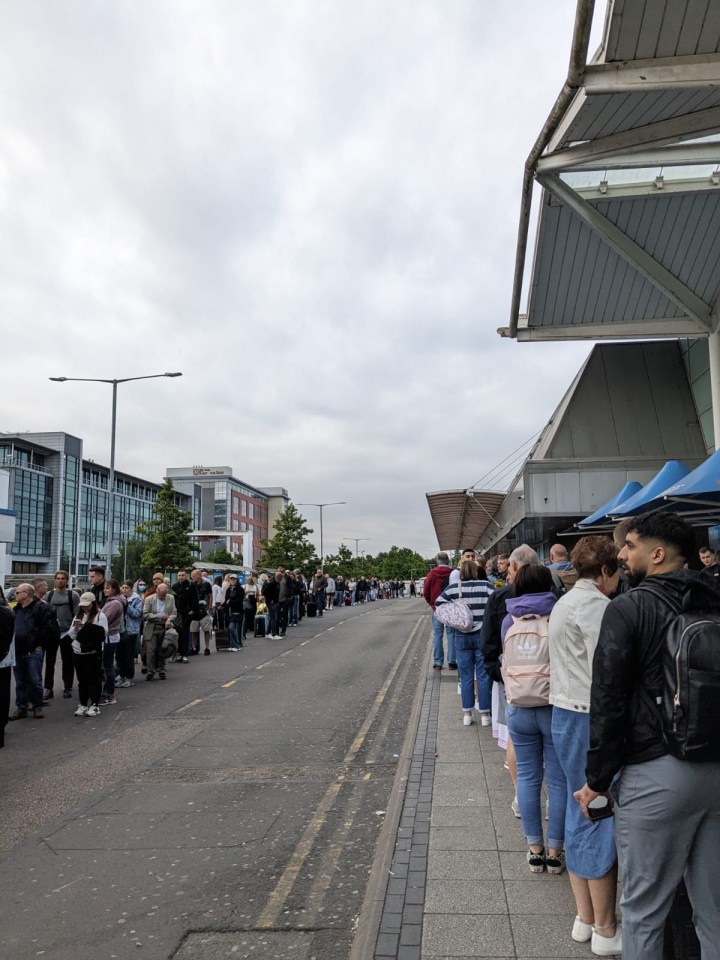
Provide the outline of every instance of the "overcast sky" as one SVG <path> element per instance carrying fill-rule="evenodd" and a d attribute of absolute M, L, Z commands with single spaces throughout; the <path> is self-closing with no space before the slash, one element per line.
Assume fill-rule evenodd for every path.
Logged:
<path fill-rule="evenodd" d="M 184 377 L 119 387 L 117 468 L 160 483 L 167 466 L 231 464 L 236 476 L 254 485 L 285 486 L 294 501 L 349 501 L 325 511 L 325 552 L 350 536 L 370 539 L 360 545 L 372 554 L 396 544 L 430 555 L 438 549 L 424 493 L 470 485 L 545 424 L 589 349 L 583 344 L 519 344 L 498 338 L 496 328 L 508 324 L 523 163 L 566 76 L 576 0 L 497 2 L 493 0 L 104 0 L 24 0 L 0 6 L 0 211 L 0 311 L 5 336 L 0 431 L 61 430 L 83 437 L 86 457 L 109 463 L 110 387 L 93 384 L 52 384 L 48 376 L 120 378 L 180 369 Z M 302 510 L 318 529 L 316 509 Z"/>

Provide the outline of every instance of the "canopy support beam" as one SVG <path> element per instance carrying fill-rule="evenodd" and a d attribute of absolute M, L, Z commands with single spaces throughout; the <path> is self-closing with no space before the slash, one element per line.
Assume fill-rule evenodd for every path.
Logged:
<path fill-rule="evenodd" d="M 588 95 L 672 90 L 688 88 L 697 89 L 717 87 L 720 83 L 720 54 L 706 54 L 595 64 L 586 66 L 584 86 Z"/>
<path fill-rule="evenodd" d="M 547 154 L 537 161 L 536 168 L 538 172 L 548 173 L 581 163 L 597 161 L 602 158 L 627 151 L 645 151 L 651 144 L 666 144 L 715 134 L 720 126 L 720 107 L 713 107 L 689 114 L 636 127 L 632 129 L 581 143 Z"/>

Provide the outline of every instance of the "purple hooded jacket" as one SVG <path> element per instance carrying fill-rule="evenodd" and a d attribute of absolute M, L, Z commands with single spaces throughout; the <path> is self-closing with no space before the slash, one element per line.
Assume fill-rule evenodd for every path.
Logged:
<path fill-rule="evenodd" d="M 531 614 L 548 617 L 557 601 L 555 594 L 549 591 L 547 592 L 525 594 L 519 597 L 511 597 L 507 599 L 506 606 L 508 612 L 501 625 L 501 637 L 504 645 L 505 634 L 513 621 L 513 616 L 519 617 Z"/>

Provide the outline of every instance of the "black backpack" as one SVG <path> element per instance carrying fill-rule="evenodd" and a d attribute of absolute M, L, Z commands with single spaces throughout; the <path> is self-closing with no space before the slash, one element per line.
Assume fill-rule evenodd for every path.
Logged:
<path fill-rule="evenodd" d="M 649 577 L 643 581 L 642 589 L 661 599 L 673 609 L 675 616 L 668 627 L 663 646 L 663 692 L 660 706 L 664 739 L 671 754 L 680 759 L 690 761 L 720 761 L 720 598 L 712 585 L 694 581 L 689 584 L 679 603 Z"/>

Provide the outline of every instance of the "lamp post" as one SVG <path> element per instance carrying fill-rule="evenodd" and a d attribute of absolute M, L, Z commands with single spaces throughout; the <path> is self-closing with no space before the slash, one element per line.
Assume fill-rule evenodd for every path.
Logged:
<path fill-rule="evenodd" d="M 300 503 L 296 506 L 315 506 L 319 508 L 320 516 L 320 549 L 321 571 L 324 571 L 324 558 L 323 535 L 323 508 L 327 506 L 338 505 L 345 505 L 347 501 L 336 501 L 338 502 L 320 503 Z"/>
<path fill-rule="evenodd" d="M 372 538 L 363 538 L 351 537 L 347 536 L 342 539 L 348 539 L 346 540 L 354 541 L 356 546 L 355 550 L 355 554 L 356 564 L 358 561 L 358 546 L 359 542 L 365 542 L 370 540 Z"/>
<path fill-rule="evenodd" d="M 168 372 L 160 374 L 114 379 L 93 378 L 49 377 L 52 382 L 84 382 L 107 383 L 112 385 L 111 453 L 110 458 L 109 481 L 108 528 L 108 543 L 106 567 L 106 572 L 111 576 L 112 570 L 114 523 L 114 495 L 115 461 L 116 423 L 117 397 L 117 390 L 118 384 L 140 380 L 169 377 L 174 378 L 182 376 L 182 372 Z"/>

